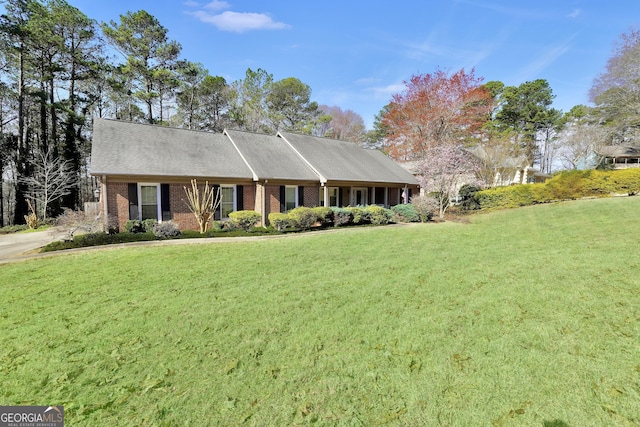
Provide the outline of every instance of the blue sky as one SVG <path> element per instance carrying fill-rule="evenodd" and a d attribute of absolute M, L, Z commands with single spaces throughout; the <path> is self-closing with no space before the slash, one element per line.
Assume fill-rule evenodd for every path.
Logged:
<path fill-rule="evenodd" d="M 475 75 L 487 81 L 498 80 L 508 85 L 516 85 L 536 79 L 547 79 L 556 97 L 553 107 L 567 111 L 576 104 L 588 104 L 588 92 L 594 78 L 602 72 L 620 34 L 640 25 L 640 0 L 541 0 L 533 1 L 495 0 L 325 1 L 170 0 L 67 0 L 90 17 L 99 21 L 118 20 L 120 14 L 143 9 L 157 18 L 168 31 L 169 38 L 181 42 L 183 58 L 203 63 L 212 75 L 221 75 L 229 82 L 244 78 L 247 68 L 261 68 L 272 74 L 276 80 L 294 76 L 311 87 L 313 100 L 321 104 L 335 105 L 360 113 L 369 129 L 380 110 L 413 74 L 431 73 L 437 69 L 452 71 L 475 68 Z"/>

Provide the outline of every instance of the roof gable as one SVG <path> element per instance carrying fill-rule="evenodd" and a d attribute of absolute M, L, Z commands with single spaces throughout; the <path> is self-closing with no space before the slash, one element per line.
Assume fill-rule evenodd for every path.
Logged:
<path fill-rule="evenodd" d="M 239 179 L 253 179 L 253 174 L 238 152 L 225 135 L 205 132 L 103 119 L 95 119 L 93 126 L 92 157 L 91 170 L 92 174 L 119 175 L 144 175 L 234 178 Z"/>
<path fill-rule="evenodd" d="M 279 132 L 278 135 L 290 144 L 293 149 L 301 156 L 325 179 L 329 181 L 347 181 L 379 183 L 417 184 L 416 178 L 390 158 L 377 150 L 364 149 L 353 143 L 344 141 L 285 132 Z"/>
<path fill-rule="evenodd" d="M 259 179 L 288 180 L 318 181 L 319 177 L 291 148 L 286 142 L 276 136 L 233 130 L 225 130 L 225 132 Z"/>

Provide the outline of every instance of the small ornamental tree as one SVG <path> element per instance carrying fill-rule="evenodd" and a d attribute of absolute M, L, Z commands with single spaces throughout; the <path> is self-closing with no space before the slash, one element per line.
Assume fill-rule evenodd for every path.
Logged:
<path fill-rule="evenodd" d="M 476 177 L 477 165 L 473 158 L 473 156 L 466 152 L 459 146 L 451 144 L 445 144 L 430 148 L 425 153 L 425 159 L 418 165 L 419 178 L 420 184 L 426 193 L 431 193 L 437 201 L 439 212 L 439 217 L 442 219 L 449 205 L 450 199 L 457 193 L 459 188 L 464 184 L 472 184 L 479 185 L 479 181 Z"/>
<path fill-rule="evenodd" d="M 200 190 L 197 184 L 197 180 L 193 179 L 191 182 L 191 188 L 184 187 L 187 198 L 187 205 L 194 215 L 199 225 L 200 233 L 203 234 L 207 231 L 208 226 L 214 214 L 220 205 L 222 196 L 220 191 L 216 192 L 214 188 L 209 186 L 208 181 L 205 182 L 205 185 L 201 194 Z"/>
<path fill-rule="evenodd" d="M 77 185 L 78 179 L 77 174 L 73 171 L 72 166 L 70 161 L 66 161 L 61 158 L 56 158 L 53 154 L 53 150 L 50 149 L 46 151 L 39 150 L 34 154 L 34 158 L 31 163 L 33 173 L 31 176 L 19 178 L 21 182 L 27 184 L 32 190 L 32 200 L 37 202 L 42 212 L 42 221 L 47 220 L 47 212 L 50 205 L 54 202 L 71 193 L 72 189 Z M 32 214 L 37 214 L 31 205 Z"/>

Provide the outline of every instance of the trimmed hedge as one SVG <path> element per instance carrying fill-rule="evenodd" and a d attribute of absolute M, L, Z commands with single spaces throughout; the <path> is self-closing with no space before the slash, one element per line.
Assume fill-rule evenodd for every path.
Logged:
<path fill-rule="evenodd" d="M 279 231 L 283 231 L 289 229 L 294 229 L 298 227 L 294 219 L 290 217 L 287 213 L 273 212 L 268 215 L 268 218 L 270 225 Z"/>
<path fill-rule="evenodd" d="M 346 210 L 352 212 L 352 223 L 356 225 L 370 224 L 370 214 L 365 207 L 359 206 L 349 206 L 344 208 Z"/>
<path fill-rule="evenodd" d="M 640 193 L 640 169 L 631 169 L 607 171 L 601 170 L 575 171 L 561 172 L 542 184 L 525 184 L 493 188 L 474 193 L 474 199 L 482 209 L 513 208 L 517 207 L 562 200 L 571 200 L 588 197 L 607 197 L 612 195 L 623 194 L 632 195 Z"/>
<path fill-rule="evenodd" d="M 392 216 L 392 212 L 390 210 L 380 206 L 374 205 L 370 205 L 365 208 L 369 214 L 369 219 L 371 224 L 378 225 L 384 225 L 388 224 L 391 220 Z"/>
<path fill-rule="evenodd" d="M 400 204 L 390 207 L 394 215 L 394 222 L 420 222 L 420 216 L 414 204 Z"/>
<path fill-rule="evenodd" d="M 317 218 L 317 220 L 321 226 L 325 226 L 332 225 L 334 220 L 334 214 L 330 207 L 319 206 L 312 208 Z"/>
<path fill-rule="evenodd" d="M 348 225 L 353 223 L 353 212 L 344 208 L 332 207 L 333 214 L 334 218 L 334 226 L 338 227 Z"/>
<path fill-rule="evenodd" d="M 251 210 L 242 210 L 229 213 L 229 222 L 235 227 L 247 232 L 253 229 L 256 225 L 261 219 L 261 214 L 255 211 Z"/>
<path fill-rule="evenodd" d="M 308 230 L 318 221 L 318 217 L 312 208 L 306 207 L 301 206 L 293 209 L 288 212 L 289 217 L 295 222 L 298 228 L 304 230 Z"/>

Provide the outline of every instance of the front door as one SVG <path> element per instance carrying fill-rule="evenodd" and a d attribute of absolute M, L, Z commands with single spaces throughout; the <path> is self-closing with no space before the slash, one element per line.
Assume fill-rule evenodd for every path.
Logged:
<path fill-rule="evenodd" d="M 367 195 L 368 192 L 366 188 L 354 188 L 353 191 L 353 205 L 358 206 L 364 206 L 368 204 Z"/>

